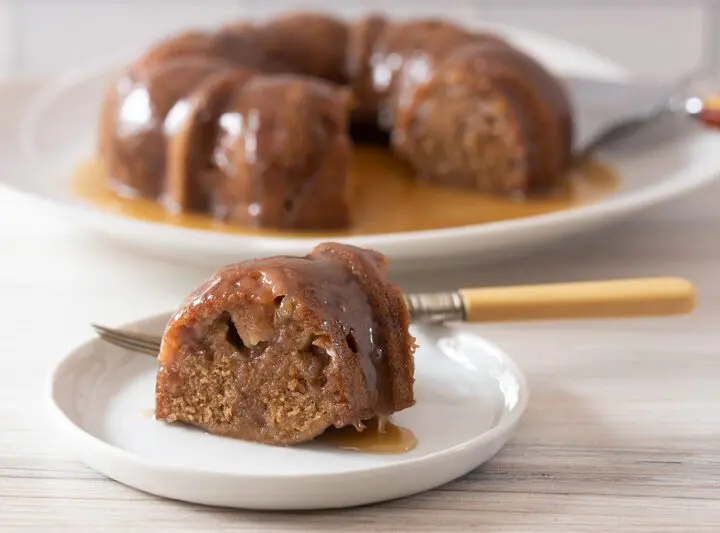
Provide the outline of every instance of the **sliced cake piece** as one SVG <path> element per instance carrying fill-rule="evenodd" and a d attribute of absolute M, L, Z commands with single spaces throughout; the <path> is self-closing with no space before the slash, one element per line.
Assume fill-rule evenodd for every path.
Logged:
<path fill-rule="evenodd" d="M 222 268 L 194 291 L 170 321 L 163 336 L 156 387 L 156 417 L 160 420 L 189 424 L 215 434 L 271 444 L 289 445 L 311 440 L 330 427 L 361 426 L 365 420 L 389 415 L 413 405 L 414 340 L 408 332 L 409 316 L 400 290 L 386 281 L 386 258 L 375 252 L 333 243 L 317 245 L 306 257 L 277 257 L 243 262 Z"/>

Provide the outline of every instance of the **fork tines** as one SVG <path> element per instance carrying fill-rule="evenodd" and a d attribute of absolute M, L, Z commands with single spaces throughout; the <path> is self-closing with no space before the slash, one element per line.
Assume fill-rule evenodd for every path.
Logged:
<path fill-rule="evenodd" d="M 95 324 L 91 324 L 93 328 L 100 337 L 102 339 L 111 344 L 125 349 L 150 355 L 157 356 L 160 348 L 160 338 L 154 336 L 118 330 Z"/>

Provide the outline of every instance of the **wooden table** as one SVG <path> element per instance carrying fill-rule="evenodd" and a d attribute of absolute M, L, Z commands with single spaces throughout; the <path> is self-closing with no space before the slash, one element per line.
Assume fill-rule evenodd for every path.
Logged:
<path fill-rule="evenodd" d="M 0 531 L 176 531 L 360 531 L 607 532 L 611 531 L 684 532 L 720 532 L 720 214 L 720 184 L 612 229 L 509 264 L 449 274 L 440 280 L 423 275 L 403 281 L 408 289 L 449 287 L 450 283 L 519 283 L 670 274 L 690 277 L 698 284 L 701 302 L 694 316 L 670 319 L 521 325 L 483 328 L 487 336 L 513 355 L 527 374 L 531 388 L 530 406 L 516 435 L 502 452 L 486 466 L 438 490 L 385 504 L 342 511 L 292 514 L 246 512 L 209 508 L 162 500 L 105 479 L 78 462 L 45 416 L 43 398 L 46 374 L 51 362 L 88 336 L 88 321 L 116 323 L 174 307 L 179 299 L 202 275 L 195 270 L 156 262 L 77 236 L 62 222 L 6 194 L 0 198 L 0 325 Z"/>

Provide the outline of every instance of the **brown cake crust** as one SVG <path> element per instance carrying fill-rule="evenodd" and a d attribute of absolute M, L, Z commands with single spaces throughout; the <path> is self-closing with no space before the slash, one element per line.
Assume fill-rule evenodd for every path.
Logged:
<path fill-rule="evenodd" d="M 309 13 L 297 13 L 278 17 L 267 23 L 261 31 L 263 53 L 278 62 L 289 66 L 290 72 L 323 79 L 338 84 L 346 84 L 347 80 L 344 67 L 348 33 L 348 27 L 346 23 L 328 15 Z"/>
<path fill-rule="evenodd" d="M 371 15 L 350 26 L 345 59 L 345 66 L 346 76 L 355 98 L 355 108 L 353 112 L 354 121 L 376 124 L 379 106 L 380 95 L 375 88 L 373 58 L 375 44 L 383 33 L 385 32 L 389 22 L 385 17 L 378 15 Z"/>
<path fill-rule="evenodd" d="M 166 187 L 164 204 L 170 211 L 179 212 L 190 210 L 214 213 L 217 208 L 217 189 L 226 177 L 218 168 L 214 161 L 214 155 L 221 128 L 220 119 L 228 108 L 232 100 L 254 74 L 250 69 L 232 69 L 220 71 L 208 77 L 187 100 L 185 114 L 185 118 L 167 142 L 168 150 L 166 169 Z"/>
<path fill-rule="evenodd" d="M 112 187 L 122 194 L 130 196 L 137 195 L 158 200 L 163 195 L 165 188 L 167 138 L 173 135 L 173 126 L 177 121 L 170 121 L 170 132 L 166 127 L 167 117 L 173 109 L 182 109 L 186 98 L 190 95 L 210 76 L 235 68 L 230 64 L 221 60 L 201 59 L 197 57 L 159 63 L 151 68 L 129 68 L 124 71 L 116 85 L 106 96 L 102 115 L 103 126 L 100 130 L 99 148 L 104 157 Z"/>
<path fill-rule="evenodd" d="M 386 258 L 374 252 L 328 242 L 317 247 L 306 257 L 276 257 L 225 266 L 192 293 L 168 324 L 162 342 L 156 388 L 156 416 L 159 420 L 189 424 L 216 434 L 272 444 L 294 444 L 313 439 L 330 426 L 362 425 L 362 421 L 381 415 L 388 415 L 413 405 L 414 341 L 408 331 L 409 316 L 399 289 L 386 282 Z"/>
<path fill-rule="evenodd" d="M 222 177 L 216 187 L 216 200 L 213 212 L 217 218 L 255 227 L 272 227 L 282 229 L 326 229 L 345 228 L 349 223 L 349 185 L 344 173 L 337 171 L 348 167 L 352 148 L 347 134 L 350 97 L 348 92 L 321 80 L 296 76 L 255 76 L 238 91 L 225 109 L 225 119 L 220 120 L 220 129 L 213 157 L 215 167 L 221 170 Z"/>
<path fill-rule="evenodd" d="M 180 60 L 220 60 L 236 66 L 267 73 L 288 73 L 293 71 L 293 67 L 283 62 L 281 58 L 274 57 L 263 49 L 265 34 L 261 28 L 245 23 L 238 32 L 239 26 L 233 31 L 204 32 L 200 31 L 185 31 L 160 41 L 153 46 L 131 65 L 136 71 L 153 68 L 168 62 L 176 62 Z"/>

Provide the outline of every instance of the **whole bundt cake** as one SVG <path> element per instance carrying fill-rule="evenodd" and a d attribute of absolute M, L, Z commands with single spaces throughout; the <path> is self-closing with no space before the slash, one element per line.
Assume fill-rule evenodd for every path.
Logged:
<path fill-rule="evenodd" d="M 205 212 L 219 220 L 249 226 L 282 229 L 341 229 L 349 226 L 351 198 L 348 174 L 352 145 L 351 126 L 369 127 L 388 135 L 392 150 L 415 170 L 418 178 L 432 183 L 521 198 L 546 191 L 563 181 L 571 160 L 572 122 L 569 101 L 561 82 L 533 59 L 497 36 L 469 31 L 442 20 L 418 20 L 397 23 L 377 14 L 349 24 L 322 14 L 292 14 L 261 25 L 233 23 L 212 32 L 184 32 L 158 43 L 125 69 L 107 92 L 100 119 L 99 152 L 108 170 L 112 187 L 121 195 L 147 197 L 161 202 L 168 210 Z"/>

